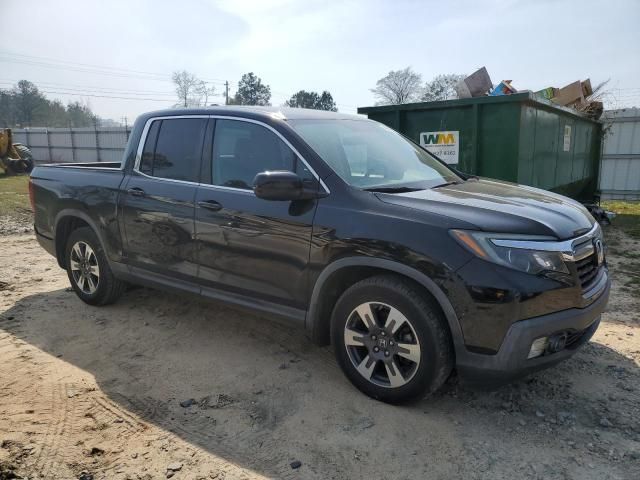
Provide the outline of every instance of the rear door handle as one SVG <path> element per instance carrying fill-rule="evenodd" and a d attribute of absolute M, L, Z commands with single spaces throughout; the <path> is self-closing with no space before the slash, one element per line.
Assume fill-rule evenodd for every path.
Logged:
<path fill-rule="evenodd" d="M 140 188 L 136 187 L 130 189 L 129 190 L 128 188 L 127 193 L 133 196 L 141 197 L 145 196 L 145 191 Z"/>
<path fill-rule="evenodd" d="M 214 200 L 207 200 L 205 201 L 200 201 L 197 203 L 199 207 L 207 209 L 213 211 L 218 211 L 222 209 L 222 205 L 218 202 Z"/>

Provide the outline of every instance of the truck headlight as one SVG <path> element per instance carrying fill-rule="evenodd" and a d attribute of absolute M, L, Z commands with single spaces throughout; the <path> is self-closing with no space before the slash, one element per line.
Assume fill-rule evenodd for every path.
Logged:
<path fill-rule="evenodd" d="M 532 274 L 538 274 L 544 272 L 570 273 L 564 261 L 564 252 L 546 249 L 544 243 L 557 240 L 552 237 L 536 236 L 510 235 L 461 230 L 451 230 L 452 236 L 465 248 L 482 259 L 520 271 Z"/>

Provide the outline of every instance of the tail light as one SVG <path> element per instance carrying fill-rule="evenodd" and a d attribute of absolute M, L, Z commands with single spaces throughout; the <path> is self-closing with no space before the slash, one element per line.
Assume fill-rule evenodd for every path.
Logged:
<path fill-rule="evenodd" d="M 34 191 L 34 190 L 32 177 L 29 178 L 28 186 L 29 198 L 31 206 L 32 211 L 35 213 Z"/>

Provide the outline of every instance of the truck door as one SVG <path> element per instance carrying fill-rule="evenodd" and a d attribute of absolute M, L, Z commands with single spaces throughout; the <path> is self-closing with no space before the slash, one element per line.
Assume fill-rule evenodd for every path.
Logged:
<path fill-rule="evenodd" d="M 203 144 L 208 120 L 207 116 L 190 116 L 186 117 L 168 117 L 152 119 L 148 122 L 143 133 L 135 165 L 123 188 L 121 206 L 125 234 L 124 243 L 124 253 L 131 268 L 168 276 L 173 280 L 181 280 L 193 283 L 196 290 L 198 268 L 194 235 L 194 202 L 197 189 Z"/>
<path fill-rule="evenodd" d="M 208 288 L 221 289 L 250 296 L 255 302 L 268 301 L 298 309 L 304 308 L 307 286 L 306 282 L 313 218 L 318 201 L 269 201 L 257 198 L 251 188 L 256 173 L 268 170 L 292 170 L 309 182 L 317 182 L 313 173 L 297 154 L 275 131 L 263 124 L 249 119 L 216 119 L 212 153 L 205 152 L 201 182 L 196 195 L 196 235 L 198 243 L 200 270 L 199 276 L 205 296 Z"/>

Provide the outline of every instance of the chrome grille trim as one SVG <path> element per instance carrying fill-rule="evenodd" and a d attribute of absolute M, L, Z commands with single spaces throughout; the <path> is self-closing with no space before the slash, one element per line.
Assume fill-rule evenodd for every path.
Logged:
<path fill-rule="evenodd" d="M 600 225 L 596 222 L 589 232 L 575 238 L 563 241 L 538 241 L 496 238 L 491 240 L 495 245 L 510 248 L 517 248 L 531 250 L 560 252 L 565 261 L 574 262 L 587 257 L 595 252 L 593 243 L 593 239 L 597 237 L 602 237 L 602 233 Z"/>

